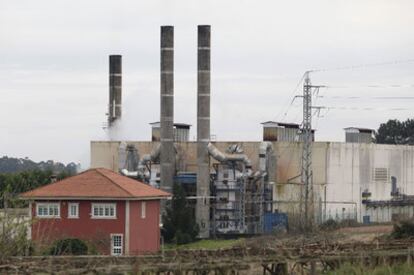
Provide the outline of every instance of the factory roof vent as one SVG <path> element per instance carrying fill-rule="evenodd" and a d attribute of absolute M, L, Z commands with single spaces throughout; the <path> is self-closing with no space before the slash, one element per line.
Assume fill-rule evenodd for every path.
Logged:
<path fill-rule="evenodd" d="M 173 129 L 174 141 L 177 142 L 184 142 L 189 141 L 189 133 L 191 126 L 191 124 L 179 123 L 174 123 L 173 125 Z M 153 123 L 148 123 L 151 125 L 152 131 L 152 141 L 160 141 L 160 122 L 151 122 Z"/>
<path fill-rule="evenodd" d="M 349 143 L 372 143 L 373 141 L 373 136 L 375 132 L 375 130 L 367 128 L 351 127 L 346 127 L 348 128 L 344 128 L 345 132 L 345 141 Z"/>
<path fill-rule="evenodd" d="M 263 141 L 283 141 L 287 142 L 302 141 L 301 135 L 300 124 L 292 123 L 288 123 L 271 121 L 268 121 L 261 123 L 263 126 Z M 312 141 L 314 141 L 314 136 L 315 130 L 312 130 Z"/>
<path fill-rule="evenodd" d="M 298 129 L 300 125 L 295 123 L 287 123 L 271 121 L 265 121 L 267 122 L 262 122 L 263 127 L 270 127 L 287 128 L 293 128 Z"/>

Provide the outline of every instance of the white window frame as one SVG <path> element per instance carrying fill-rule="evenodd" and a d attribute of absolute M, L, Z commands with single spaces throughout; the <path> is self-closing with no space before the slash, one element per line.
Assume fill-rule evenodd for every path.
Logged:
<path fill-rule="evenodd" d="M 43 202 L 45 203 L 36 203 L 36 217 L 41 218 L 60 218 L 60 203 L 49 203 Z M 57 215 L 53 214 L 50 214 L 50 210 L 52 207 L 53 205 L 53 208 L 57 207 Z M 39 208 L 46 208 L 47 210 L 47 214 L 40 214 Z"/>
<path fill-rule="evenodd" d="M 117 218 L 116 203 L 92 203 L 91 206 L 91 215 L 92 219 L 115 219 Z M 113 215 L 106 215 L 105 212 L 105 208 L 108 207 L 110 207 L 107 209 L 110 209 L 111 205 L 113 208 Z M 102 208 L 102 215 L 99 214 L 99 209 L 98 211 L 98 215 L 95 215 L 95 210 L 94 212 L 95 207 Z"/>
<path fill-rule="evenodd" d="M 74 219 L 79 218 L 79 203 L 68 203 L 68 218 L 70 219 Z M 76 215 L 71 215 L 71 208 L 72 206 L 76 206 Z"/>
<path fill-rule="evenodd" d="M 112 234 L 110 235 L 111 241 L 111 251 L 110 251 L 112 256 L 119 256 L 123 255 L 124 250 L 123 245 L 123 234 Z M 121 239 L 121 245 L 119 246 L 115 246 L 114 243 L 114 237 L 120 237 Z M 115 254 L 114 249 L 120 249 L 120 253 L 116 253 Z"/>
<path fill-rule="evenodd" d="M 141 201 L 141 218 L 144 219 L 146 218 L 146 203 L 145 201 Z"/>

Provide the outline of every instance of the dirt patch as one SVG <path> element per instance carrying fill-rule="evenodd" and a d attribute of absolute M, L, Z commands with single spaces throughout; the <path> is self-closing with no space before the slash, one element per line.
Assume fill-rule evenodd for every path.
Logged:
<path fill-rule="evenodd" d="M 342 233 L 346 233 L 365 234 L 386 234 L 391 233 L 393 229 L 393 225 L 389 224 L 391 225 L 377 225 L 367 226 L 351 227 L 347 227 L 339 229 L 338 232 Z"/>
<path fill-rule="evenodd" d="M 349 227 L 337 229 L 339 230 L 335 231 L 342 236 L 341 241 L 344 242 L 359 242 L 368 243 L 372 242 L 376 240 L 382 236 L 387 235 L 391 233 L 393 229 L 393 225 L 373 225 L 371 226 Z"/>

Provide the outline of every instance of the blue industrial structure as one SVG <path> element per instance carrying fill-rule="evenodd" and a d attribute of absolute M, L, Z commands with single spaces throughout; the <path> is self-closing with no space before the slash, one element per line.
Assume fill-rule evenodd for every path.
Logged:
<path fill-rule="evenodd" d="M 265 213 L 264 216 L 264 233 L 268 234 L 281 231 L 284 232 L 288 230 L 288 217 L 286 213 Z"/>

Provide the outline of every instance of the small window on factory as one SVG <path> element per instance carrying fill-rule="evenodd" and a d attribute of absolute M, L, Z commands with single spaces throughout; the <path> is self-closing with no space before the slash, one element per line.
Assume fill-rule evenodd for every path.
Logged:
<path fill-rule="evenodd" d="M 143 201 L 141 203 L 141 217 L 142 219 L 146 218 L 146 203 L 147 202 Z"/>
<path fill-rule="evenodd" d="M 79 218 L 79 203 L 69 203 L 68 206 L 68 218 Z"/>

